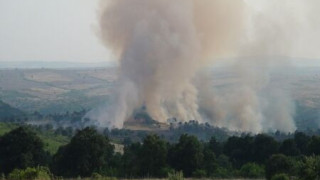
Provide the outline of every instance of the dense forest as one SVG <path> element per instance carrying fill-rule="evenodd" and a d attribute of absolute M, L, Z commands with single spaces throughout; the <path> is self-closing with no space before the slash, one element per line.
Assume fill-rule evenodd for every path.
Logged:
<path fill-rule="evenodd" d="M 177 142 L 170 142 L 155 134 L 146 135 L 142 142 L 126 143 L 123 152 L 115 152 L 114 146 L 109 137 L 93 128 L 86 128 L 76 131 L 70 142 L 60 147 L 56 153 L 52 154 L 44 149 L 44 143 L 33 128 L 22 126 L 5 133 L 0 139 L 0 168 L 3 178 L 14 179 L 30 179 L 34 176 L 40 176 L 45 179 L 55 178 L 94 177 L 137 178 L 143 178 L 147 177 L 160 178 L 176 175 L 187 177 L 206 178 L 264 178 L 271 179 L 291 177 L 308 180 L 320 178 L 320 136 L 309 136 L 301 132 L 296 132 L 292 138 L 279 141 L 271 136 L 265 134 L 232 136 L 224 141 L 217 141 L 215 137 L 211 137 L 209 141 L 201 141 L 194 135 L 182 134 Z"/>
<path fill-rule="evenodd" d="M 310 180 L 320 178 L 320 130 L 310 130 L 292 133 L 271 132 L 264 134 L 254 134 L 230 131 L 224 128 L 215 127 L 206 123 L 202 124 L 195 121 L 171 123 L 167 129 L 142 130 L 97 128 L 93 123 L 89 128 L 90 120 L 81 118 L 86 114 L 85 110 L 61 114 L 51 114 L 43 115 L 37 112 L 28 115 L 3 103 L 0 105 L 6 109 L 11 109 L 0 120 L 0 173 L 3 179 L 54 179 L 84 177 L 97 178 L 105 177 L 120 178 L 145 178 L 188 177 L 199 178 L 251 178 L 282 179 L 290 178 Z M 120 151 L 115 146 L 120 144 L 124 146 Z M 146 124 L 156 125 L 150 120 Z"/>

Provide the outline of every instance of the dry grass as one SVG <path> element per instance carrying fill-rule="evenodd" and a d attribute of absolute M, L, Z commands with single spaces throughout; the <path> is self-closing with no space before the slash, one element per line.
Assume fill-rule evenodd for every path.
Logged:
<path fill-rule="evenodd" d="M 28 80 L 39 82 L 69 82 L 73 81 L 69 78 L 57 73 L 51 72 L 35 72 L 31 73 L 25 73 L 25 78 Z"/>

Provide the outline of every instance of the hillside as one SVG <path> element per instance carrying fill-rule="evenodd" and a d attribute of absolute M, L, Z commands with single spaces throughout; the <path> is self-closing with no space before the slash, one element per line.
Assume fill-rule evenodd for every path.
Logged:
<path fill-rule="evenodd" d="M 36 111 L 43 115 L 54 114 L 63 114 L 76 111 L 79 112 L 97 107 L 101 105 L 110 103 L 110 95 L 117 83 L 117 69 L 110 67 L 108 68 L 50 69 L 0 69 L 0 99 L 7 104 L 0 103 L 0 106 L 5 106 L 0 108 L 0 117 L 9 114 L 20 114 L 18 109 L 32 115 Z M 269 78 L 270 83 L 270 87 L 282 87 L 288 90 L 296 106 L 295 120 L 299 130 L 316 129 L 320 127 L 319 121 L 320 99 L 320 84 L 319 67 L 298 67 L 294 68 L 282 69 L 271 74 Z M 227 93 L 237 88 L 239 79 L 228 68 L 221 67 L 212 69 L 212 78 L 211 80 L 216 91 Z M 145 127 L 129 121 L 125 126 L 132 129 L 152 130 L 155 128 L 149 124 Z M 140 119 L 141 114 L 134 119 Z"/>
<path fill-rule="evenodd" d="M 0 118 L 4 118 L 19 117 L 25 115 L 23 114 L 25 113 L 20 110 L 16 108 L 14 108 L 0 100 Z"/>
<path fill-rule="evenodd" d="M 85 109 L 89 109 L 98 105 L 103 104 L 107 101 L 110 90 L 113 86 L 116 76 L 115 69 L 110 68 L 102 69 L 89 69 L 67 69 L 63 70 L 43 69 L 22 69 L 0 70 L 0 99 L 14 107 L 18 108 L 26 112 L 32 113 L 35 111 L 46 114 L 51 113 L 61 113 L 69 111 L 79 111 Z"/>

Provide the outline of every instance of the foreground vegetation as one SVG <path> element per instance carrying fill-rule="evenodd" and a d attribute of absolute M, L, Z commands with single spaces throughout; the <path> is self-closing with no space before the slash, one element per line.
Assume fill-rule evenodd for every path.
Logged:
<path fill-rule="evenodd" d="M 60 146 L 62 146 L 66 144 L 70 141 L 71 137 L 63 134 L 59 129 L 54 131 L 51 129 L 44 129 L 46 130 L 33 126 L 28 126 L 28 128 L 32 129 L 43 142 L 45 151 L 47 151 L 52 155 L 56 153 Z M 19 127 L 19 124 L 9 123 L 4 123 L 0 122 L 0 136 L 5 134 L 6 133 L 10 132 L 10 131 Z"/>
<path fill-rule="evenodd" d="M 69 143 L 61 146 L 56 153 L 52 154 L 45 147 L 44 141 L 29 127 L 18 127 L 6 133 L 0 139 L 0 170 L 3 179 L 53 179 L 87 177 L 98 179 L 105 177 L 126 178 L 168 178 L 174 180 L 179 180 L 183 177 L 204 178 L 265 178 L 273 180 L 292 178 L 306 180 L 320 179 L 320 136 L 310 136 L 300 132 L 295 133 L 293 138 L 278 142 L 273 137 L 263 134 L 253 136 L 247 135 L 230 137 L 225 142 L 219 142 L 213 137 L 207 142 L 199 141 L 197 137 L 191 135 L 183 134 L 176 143 L 170 143 L 156 135 L 147 135 L 142 142 L 130 143 L 126 145 L 122 154 L 114 152 L 114 147 L 108 137 L 99 133 L 93 128 L 86 128 L 76 132 Z"/>

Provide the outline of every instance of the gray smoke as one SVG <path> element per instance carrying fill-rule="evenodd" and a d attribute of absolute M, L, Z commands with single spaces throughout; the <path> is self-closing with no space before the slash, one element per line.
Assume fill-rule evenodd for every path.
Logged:
<path fill-rule="evenodd" d="M 268 2 L 268 6 L 258 10 L 256 6 L 251 6 L 252 0 L 142 0 L 103 0 L 101 4 L 100 21 L 100 31 L 99 35 L 106 47 L 112 50 L 120 65 L 119 70 L 119 81 L 114 93 L 111 106 L 101 107 L 90 112 L 88 116 L 99 121 L 101 126 L 116 127 L 121 128 L 123 124 L 132 114 L 135 109 L 146 106 L 149 114 L 155 119 L 161 122 L 166 122 L 168 118 L 174 117 L 181 121 L 196 120 L 200 122 L 208 122 L 214 125 L 242 131 L 258 132 L 277 129 L 284 131 L 292 131 L 296 128 L 293 120 L 294 110 L 294 104 L 290 97 L 290 93 L 281 88 L 270 86 L 269 75 L 273 68 L 288 63 L 279 61 L 278 56 L 291 56 L 295 49 L 295 41 L 300 38 L 302 33 L 298 26 L 306 19 L 299 18 L 304 10 L 296 14 L 291 10 L 301 5 L 291 4 L 289 0 Z M 210 73 L 200 73 L 202 69 L 225 57 L 245 57 L 234 63 L 230 69 L 237 77 L 237 86 L 227 91 L 220 91 L 213 89 Z M 305 8 L 310 7 L 303 3 Z M 304 31 L 311 29 L 307 27 Z M 301 49 L 300 54 L 304 53 Z"/>

